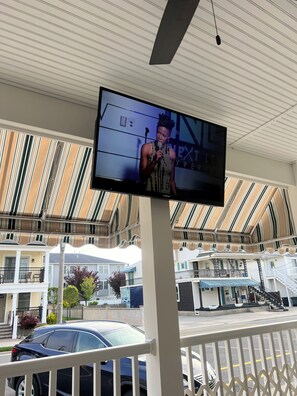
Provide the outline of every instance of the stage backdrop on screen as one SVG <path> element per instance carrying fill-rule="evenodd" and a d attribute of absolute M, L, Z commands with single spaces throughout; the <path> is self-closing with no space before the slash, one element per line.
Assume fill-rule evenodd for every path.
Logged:
<path fill-rule="evenodd" d="M 92 171 L 91 188 L 138 195 L 220 206 L 224 206 L 224 190 L 226 147 L 226 128 L 191 116 L 101 87 L 99 92 L 98 113 L 95 129 L 93 167 Z M 169 143 L 175 154 L 175 172 L 176 194 L 147 191 L 145 182 L 140 175 L 141 148 L 145 143 L 156 142 L 157 125 L 160 114 L 165 114 L 173 120 L 175 125 L 171 133 Z"/>

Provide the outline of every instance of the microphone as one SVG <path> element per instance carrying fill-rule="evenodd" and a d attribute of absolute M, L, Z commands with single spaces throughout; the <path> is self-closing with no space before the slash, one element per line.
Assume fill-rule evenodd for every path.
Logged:
<path fill-rule="evenodd" d="M 161 150 L 162 148 L 162 143 L 158 141 L 157 144 L 158 150 Z M 161 161 L 162 158 L 159 158 L 158 161 L 158 169 L 160 167 Z"/>

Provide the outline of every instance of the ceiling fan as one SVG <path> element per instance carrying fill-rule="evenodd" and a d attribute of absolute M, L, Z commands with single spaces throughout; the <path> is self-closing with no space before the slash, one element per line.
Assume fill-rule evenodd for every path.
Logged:
<path fill-rule="evenodd" d="M 189 26 L 199 4 L 200 0 L 168 0 L 163 16 L 161 20 L 152 52 L 149 64 L 153 65 L 162 64 L 170 64 Z M 212 9 L 216 33 L 216 41 L 217 45 L 221 45 L 221 39 L 218 33 L 213 2 L 213 0 L 211 0 Z"/>
<path fill-rule="evenodd" d="M 166 7 L 161 20 L 152 52 L 149 64 L 153 65 L 160 64 L 170 64 L 189 26 L 199 4 L 200 0 L 168 0 Z"/>

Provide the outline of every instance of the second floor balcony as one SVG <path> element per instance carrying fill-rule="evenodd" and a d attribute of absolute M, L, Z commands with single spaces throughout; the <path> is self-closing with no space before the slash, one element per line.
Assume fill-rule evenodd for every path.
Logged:
<path fill-rule="evenodd" d="M 247 275 L 243 269 L 196 269 L 198 270 L 193 270 L 193 277 L 196 278 L 214 278 L 218 277 L 220 278 L 224 278 L 233 277 L 231 278 L 238 277 L 246 277 Z"/>
<path fill-rule="evenodd" d="M 20 269 L 17 279 L 17 283 L 40 283 L 44 282 L 44 268 L 42 267 L 36 267 L 32 268 Z M 15 269 L 6 269 L 0 268 L 0 284 L 11 283 L 15 283 Z"/>

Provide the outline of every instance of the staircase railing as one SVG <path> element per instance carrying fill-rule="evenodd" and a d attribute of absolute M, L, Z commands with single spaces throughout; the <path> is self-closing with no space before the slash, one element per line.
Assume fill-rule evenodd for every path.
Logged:
<path fill-rule="evenodd" d="M 272 292 L 267 291 L 260 287 L 252 286 L 249 288 L 257 295 L 260 297 L 264 298 L 264 299 L 269 306 L 274 309 L 279 309 L 284 310 L 285 308 L 281 300 L 277 299 L 272 293 Z"/>
<path fill-rule="evenodd" d="M 296 295 L 297 295 L 297 282 L 291 279 L 286 275 L 282 272 L 276 269 L 273 269 L 272 272 L 274 277 L 281 283 L 286 287 L 292 292 Z"/>

